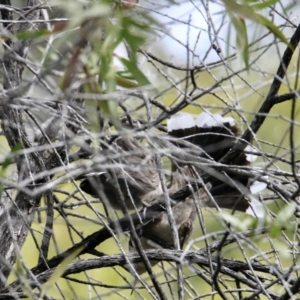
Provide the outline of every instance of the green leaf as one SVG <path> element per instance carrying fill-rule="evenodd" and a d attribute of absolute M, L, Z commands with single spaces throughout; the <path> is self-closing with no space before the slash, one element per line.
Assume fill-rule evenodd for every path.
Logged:
<path fill-rule="evenodd" d="M 284 43 L 289 44 L 286 38 L 279 28 L 272 22 L 265 17 L 257 13 L 255 9 L 257 10 L 262 9 L 277 2 L 277 0 L 268 0 L 268 6 L 266 2 L 262 3 L 256 3 L 252 6 L 247 4 L 241 4 L 236 1 L 232 0 L 223 0 L 226 10 L 236 31 L 237 37 L 237 48 L 242 52 L 243 58 L 247 68 L 249 68 L 249 50 L 247 30 L 244 19 L 248 19 L 266 28 L 271 32 Z"/>
<path fill-rule="evenodd" d="M 23 144 L 20 142 L 14 146 L 11 150 L 11 153 L 14 153 L 23 149 Z"/>
<path fill-rule="evenodd" d="M 225 211 L 220 211 L 222 212 L 218 212 L 217 215 L 221 216 L 222 219 L 236 228 L 243 231 L 247 230 L 252 227 L 253 227 L 253 219 L 255 219 L 250 217 L 248 218 L 244 218 L 242 222 L 238 215 L 233 215 Z"/>
<path fill-rule="evenodd" d="M 265 17 L 255 12 L 255 11 L 251 6 L 245 5 L 240 4 L 233 0 L 223 0 L 228 11 L 229 12 L 236 14 L 241 17 L 246 18 L 253 21 L 258 24 L 263 26 L 267 28 L 277 37 L 282 41 L 287 44 L 288 44 L 288 42 L 286 38 L 279 28 L 272 22 L 270 21 Z"/>
<path fill-rule="evenodd" d="M 13 270 L 16 275 L 17 273 L 17 275 L 19 279 L 20 288 L 23 292 L 23 293 L 27 295 L 28 299 L 33 299 L 33 294 L 32 289 L 30 285 L 26 275 L 26 271 L 23 264 L 22 263 L 22 258 L 20 257 L 20 253 L 16 253 L 16 261 Z"/>
<path fill-rule="evenodd" d="M 264 26 L 270 30 L 273 34 L 283 42 L 286 44 L 289 44 L 288 40 L 286 38 L 280 29 L 273 23 L 263 16 L 259 15 L 258 16 L 258 23 Z"/>
<path fill-rule="evenodd" d="M 6 158 L 3 163 L 1 169 L 0 173 L 0 177 L 4 177 L 5 172 L 8 166 L 12 164 L 13 164 L 13 160 L 10 158 Z"/>
<path fill-rule="evenodd" d="M 130 75 L 130 79 L 123 76 L 121 76 L 115 75 L 115 77 L 117 85 L 125 88 L 136 88 L 140 85 L 135 82 L 134 82 L 131 80 L 129 80 L 133 77 L 131 76 Z M 119 72 L 118 73 L 119 75 Z"/>
<path fill-rule="evenodd" d="M 128 60 L 124 58 L 120 58 L 120 59 L 123 64 L 132 75 L 134 79 L 138 82 L 139 86 L 142 86 L 150 84 L 149 80 L 147 78 L 139 69 L 136 62 L 132 61 L 133 60 Z"/>
<path fill-rule="evenodd" d="M 10 153 L 9 157 L 6 158 L 2 164 L 2 166 L 0 172 L 0 177 L 5 177 L 6 171 L 9 166 L 14 163 L 13 159 L 10 157 L 13 157 L 13 153 L 14 153 L 23 149 L 23 147 L 22 143 L 18 143 L 17 145 L 12 148 Z"/>
<path fill-rule="evenodd" d="M 43 285 L 43 290 L 42 288 L 40 299 L 43 299 L 43 296 L 54 286 L 57 281 L 57 280 L 61 278 L 68 266 L 81 252 L 83 247 L 80 247 L 80 248 L 76 250 L 67 256 L 60 264 L 55 270 L 52 274 L 47 282 Z"/>
<path fill-rule="evenodd" d="M 280 235 L 282 230 L 291 228 L 290 227 L 290 225 L 288 222 L 294 215 L 296 204 L 294 203 L 289 203 L 281 210 L 280 210 L 275 219 L 272 223 L 270 229 L 269 233 L 272 237 L 276 237 Z"/>
<path fill-rule="evenodd" d="M 246 22 L 242 19 L 237 17 L 232 14 L 229 14 L 230 17 L 233 25 L 235 27 L 236 33 L 236 43 L 238 48 L 242 53 L 243 59 L 247 69 L 249 69 L 249 47 L 247 31 L 245 23 Z"/>
<path fill-rule="evenodd" d="M 257 4 L 257 1 L 254 1 L 252 2 L 256 2 L 250 6 L 255 10 L 261 10 L 273 5 L 277 3 L 278 2 L 280 1 L 278 0 L 266 0 L 263 2 L 258 2 Z"/>
<path fill-rule="evenodd" d="M 25 40 L 29 39 L 34 38 L 44 37 L 49 35 L 53 33 L 46 29 L 40 29 L 42 30 L 27 31 L 19 32 L 14 35 L 17 39 L 21 40 Z"/>
<path fill-rule="evenodd" d="M 292 203 L 287 204 L 284 208 L 280 210 L 276 217 L 275 222 L 280 225 L 285 226 L 290 219 L 290 218 L 294 216 L 296 205 L 293 201 Z"/>
<path fill-rule="evenodd" d="M 113 53 L 112 51 L 105 55 L 101 54 L 101 64 L 99 74 L 99 86 L 103 85 L 106 89 L 106 95 L 112 93 L 116 91 L 116 81 L 115 74 L 116 72 L 113 66 Z M 97 103 L 105 115 L 109 118 L 116 128 L 120 128 L 121 126 L 119 121 L 117 112 L 118 104 L 114 99 L 109 100 L 101 100 Z"/>

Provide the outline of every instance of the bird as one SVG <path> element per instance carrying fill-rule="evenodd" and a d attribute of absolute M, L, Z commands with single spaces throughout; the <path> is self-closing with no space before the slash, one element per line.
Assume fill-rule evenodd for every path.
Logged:
<path fill-rule="evenodd" d="M 104 169 L 97 173 L 86 174 L 84 179 L 80 185 L 81 190 L 88 194 L 101 200 L 106 196 L 108 199 L 108 203 L 114 210 L 122 210 L 121 197 L 125 200 L 123 204 L 130 210 L 134 209 L 139 210 L 143 205 L 147 203 L 149 198 L 153 198 L 162 193 L 160 180 L 156 164 L 155 157 L 145 151 L 145 146 L 137 139 L 129 135 L 124 135 L 119 137 L 113 142 L 111 151 L 106 153 L 107 162 L 113 163 L 114 168 L 110 170 Z M 116 156 L 118 158 L 110 158 Z M 118 192 L 121 191 L 122 195 Z"/>
<path fill-rule="evenodd" d="M 142 211 L 141 216 L 148 221 L 136 228 L 142 248 L 145 250 L 156 249 L 175 249 L 172 231 L 165 205 L 165 200 L 163 195 L 160 195 L 150 207 L 146 208 L 146 212 Z M 197 214 L 195 201 L 199 201 L 199 204 L 207 201 L 209 197 L 205 192 L 210 189 L 211 185 L 208 183 L 205 189 L 201 188 L 195 193 L 197 194 L 196 198 L 190 197 L 178 202 L 173 201 L 172 212 L 173 217 L 178 236 L 180 249 L 182 249 L 192 233 L 193 229 L 193 224 Z M 146 270 L 144 262 L 139 262 L 134 264 L 135 271 L 139 274 L 143 274 Z M 132 238 L 129 239 L 129 249 L 131 252 L 137 250 L 134 242 Z M 173 181 L 178 180 L 183 184 L 182 175 L 177 172 L 173 176 Z M 149 263 L 154 266 L 159 262 L 153 260 Z M 177 185 L 180 187 L 184 185 Z"/>
<path fill-rule="evenodd" d="M 188 240 L 193 230 L 193 224 L 197 214 L 197 207 L 196 202 L 201 207 L 215 207 L 228 209 L 232 209 L 245 212 L 256 217 L 262 217 L 264 213 L 263 205 L 255 198 L 251 195 L 261 191 L 267 187 L 266 183 L 258 181 L 251 182 L 248 177 L 239 175 L 231 174 L 229 179 L 225 176 L 220 176 L 217 171 L 215 177 L 211 175 L 210 182 L 196 191 L 193 196 L 189 196 L 182 201 L 175 203 L 172 208 L 172 212 L 178 235 L 180 247 L 182 249 Z M 189 142 L 200 148 L 198 155 L 209 159 L 217 163 L 237 142 L 238 129 L 234 119 L 230 117 L 224 117 L 219 114 L 212 114 L 204 112 L 195 119 L 189 113 L 181 113 L 174 115 L 169 119 L 167 124 L 169 136 L 174 138 L 176 145 L 185 151 L 189 150 Z M 141 246 L 146 250 L 158 248 L 164 248 L 175 249 L 171 228 L 166 210 L 162 204 L 161 211 L 154 215 L 150 207 L 149 211 L 154 217 L 137 228 Z M 196 179 L 205 173 L 206 169 L 199 166 L 189 166 L 184 163 L 172 164 L 172 181 L 169 193 L 181 189 L 188 183 L 189 179 Z M 257 157 L 253 147 L 249 145 L 237 160 L 236 164 L 241 166 L 248 165 L 253 162 Z M 134 263 L 135 271 L 139 274 L 143 274 L 146 270 L 144 262 Z M 137 247 L 131 238 L 129 242 L 129 251 L 135 251 Z M 154 203 L 164 203 L 164 198 L 161 194 Z M 159 262 L 151 260 L 151 265 L 154 266 Z M 181 143 L 183 141 L 188 143 Z"/>
<path fill-rule="evenodd" d="M 234 147 L 238 140 L 238 128 L 235 120 L 231 117 L 224 117 L 219 114 L 212 114 L 208 112 L 203 112 L 194 119 L 190 113 L 177 113 L 168 120 L 168 133 L 171 137 L 176 138 L 176 141 L 185 141 L 194 145 L 201 149 L 198 156 L 209 159 L 212 162 L 211 169 L 213 169 L 213 163 L 218 161 Z M 213 197 L 214 201 L 208 201 L 205 206 L 214 207 L 217 205 L 221 208 L 234 209 L 252 214 L 254 213 L 251 203 L 253 199 L 253 207 L 259 205 L 251 195 L 266 189 L 267 183 L 256 180 L 253 183 L 248 176 L 244 176 L 240 174 L 228 174 L 225 176 L 216 170 L 209 179 L 212 186 L 210 192 Z M 257 158 L 256 151 L 253 146 L 249 144 L 236 160 L 234 165 L 241 166 L 247 166 L 254 162 Z M 194 169 L 194 174 L 201 177 L 207 170 L 207 164 L 203 167 L 198 165 Z M 188 144 L 182 144 L 176 142 L 177 146 L 188 152 Z M 256 213 L 261 217 L 262 209 L 256 209 Z M 196 177 L 192 174 L 189 174 L 190 177 Z M 172 167 L 173 170 L 177 169 Z"/>
<path fill-rule="evenodd" d="M 154 155 L 147 152 L 145 146 L 135 137 L 128 135 L 122 135 L 113 142 L 110 150 L 106 151 L 106 156 L 107 162 L 114 165 L 114 169 L 108 170 L 104 169 L 97 173 L 93 172 L 85 175 L 85 179 L 81 182 L 80 187 L 84 192 L 98 198 L 103 201 L 108 198 L 106 202 L 114 209 L 118 210 L 122 210 L 120 190 L 125 201 L 125 204 L 129 210 L 134 209 L 139 210 L 144 204 L 151 203 L 154 198 L 162 193 L 162 188 Z M 179 141 L 185 141 L 198 147 L 199 151 L 198 156 L 211 159 L 216 162 L 228 152 L 236 143 L 238 131 L 235 120 L 230 117 L 223 117 L 219 114 L 211 114 L 204 112 L 195 119 L 189 113 L 179 113 L 172 116 L 168 121 L 168 135 L 175 138 Z M 242 195 L 238 190 L 229 183 L 213 177 L 212 182 L 212 195 L 217 199 L 222 202 L 221 207 L 232 208 L 234 204 L 238 205 L 238 210 L 246 210 L 249 205 L 248 201 L 235 201 Z M 255 160 L 256 156 L 252 154 L 245 153 L 236 164 L 239 165 L 247 165 Z M 235 175 L 231 175 L 230 180 L 235 181 L 244 187 L 249 185 L 249 178 Z M 171 193 L 179 189 L 178 179 L 169 186 L 168 192 Z M 205 172 L 197 167 L 195 173 L 200 176 Z M 260 188 L 263 183 L 256 183 L 252 187 Z M 195 174 L 188 174 L 186 170 L 186 177 L 195 177 Z M 188 148 L 177 142 L 177 146 L 183 148 Z M 249 145 L 245 150 L 254 150 Z M 172 175 L 177 169 L 172 167 Z M 181 182 L 187 183 L 182 178 Z M 233 193 L 229 198 L 230 192 Z"/>

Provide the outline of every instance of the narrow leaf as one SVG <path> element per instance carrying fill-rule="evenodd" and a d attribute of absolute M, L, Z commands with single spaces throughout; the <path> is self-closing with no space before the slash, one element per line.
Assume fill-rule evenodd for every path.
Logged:
<path fill-rule="evenodd" d="M 139 69 L 136 63 L 132 61 L 130 61 L 124 58 L 120 58 L 121 61 L 128 70 L 133 76 L 134 79 L 138 82 L 140 86 L 142 86 L 150 84 L 149 80 L 147 78 Z"/>

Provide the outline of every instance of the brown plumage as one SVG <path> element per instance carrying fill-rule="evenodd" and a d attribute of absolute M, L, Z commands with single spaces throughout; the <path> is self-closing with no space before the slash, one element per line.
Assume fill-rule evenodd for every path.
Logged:
<path fill-rule="evenodd" d="M 142 225 L 141 228 L 136 228 L 140 236 L 140 242 L 144 250 L 148 250 L 158 248 L 174 249 L 174 244 L 172 232 L 166 210 L 162 210 L 152 220 L 148 221 L 146 225 Z M 197 215 L 196 210 L 196 205 L 195 201 L 197 201 L 199 206 L 204 207 L 209 200 L 209 197 L 204 189 L 200 188 L 195 195 L 195 197 L 189 197 L 184 200 L 177 203 L 172 207 L 172 212 L 178 234 L 180 248 L 182 248 L 188 240 L 193 230 L 193 224 Z M 173 176 L 173 183 L 176 187 L 180 189 L 184 187 L 186 183 L 182 175 L 177 170 Z M 134 264 L 136 270 L 140 275 L 146 271 L 144 263 L 142 262 Z M 130 238 L 129 245 L 129 249 L 132 251 L 136 250 L 133 242 Z M 161 202 L 164 206 L 164 197 L 161 195 L 156 202 Z M 159 262 L 153 260 L 149 263 L 154 266 Z M 206 189 L 210 190 L 210 184 L 208 184 Z M 188 173 L 187 168 L 183 171 Z M 170 188 L 174 188 L 174 185 Z M 151 210 L 150 206 L 149 210 Z"/>
<path fill-rule="evenodd" d="M 120 202 L 121 198 L 116 187 L 119 184 L 127 209 L 140 208 L 143 204 L 146 208 L 139 214 L 149 213 L 150 217 L 145 224 L 140 225 L 137 229 L 141 244 L 145 250 L 159 247 L 166 248 L 174 248 L 173 238 L 166 210 L 163 208 L 165 202 L 154 156 L 147 153 L 144 146 L 136 138 L 125 136 L 117 139 L 113 145 L 114 149 L 113 153 L 119 153 L 119 159 L 111 159 L 108 154 L 108 161 L 121 166 L 112 170 L 103 170 L 102 174 L 85 179 L 80 185 L 83 191 L 101 199 L 101 192 L 104 192 L 111 206 L 115 209 L 121 209 Z M 181 248 L 186 242 L 192 233 L 196 212 L 195 200 L 200 207 L 214 207 L 234 209 L 240 211 L 246 211 L 249 207 L 251 190 L 249 178 L 232 174 L 228 177 L 221 174 L 212 176 L 205 189 L 209 191 L 209 195 L 202 187 L 195 193 L 195 197 L 189 197 L 173 205 L 172 209 Z M 221 159 L 236 143 L 238 130 L 235 121 L 231 118 L 225 118 L 217 114 L 213 115 L 202 113 L 195 121 L 191 115 L 174 115 L 168 123 L 168 132 L 170 136 L 177 138 L 175 145 L 189 151 L 188 147 L 179 143 L 180 138 L 199 147 L 199 155 L 212 161 L 211 169 L 214 163 Z M 173 165 L 172 181 L 168 191 L 170 195 L 183 188 L 191 179 L 195 180 L 207 171 L 199 166 L 188 166 L 183 163 L 178 168 Z M 252 156 L 243 153 L 235 164 L 242 166 L 247 165 L 254 160 Z M 144 263 L 139 263 L 134 266 L 139 274 L 143 273 L 145 269 Z M 152 205 L 161 201 L 161 207 L 157 211 L 152 211 Z M 130 249 L 134 249 L 133 241 L 129 241 Z M 257 190 L 263 189 L 266 185 L 262 185 Z M 154 265 L 158 262 L 152 261 L 150 264 Z"/>
<path fill-rule="evenodd" d="M 189 197 L 173 206 L 172 210 L 181 248 L 182 248 L 191 235 L 193 228 L 193 223 L 196 217 L 196 200 L 200 207 L 215 207 L 233 209 L 240 211 L 245 211 L 249 208 L 250 196 L 249 178 L 230 174 L 230 178 L 217 174 L 221 176 L 212 177 L 210 183 L 206 185 L 206 190 L 209 190 L 209 196 L 202 187 L 197 191 L 193 197 Z M 178 119 L 168 124 L 168 133 L 172 136 L 194 144 L 200 148 L 199 155 L 217 162 L 235 145 L 238 132 L 235 122 L 232 118 L 224 118 L 219 115 L 212 115 L 202 114 L 195 122 L 190 115 L 183 115 L 180 121 Z M 166 211 L 162 211 L 158 216 L 148 223 L 139 231 L 141 244 L 144 249 L 165 248 L 174 248 L 173 237 L 167 215 Z M 195 180 L 206 171 L 198 166 L 189 167 L 181 163 L 179 171 L 173 164 L 172 184 L 169 190 L 170 195 L 183 188 L 191 179 Z M 253 156 L 249 156 L 242 154 L 236 164 L 239 165 L 247 165 L 254 160 Z M 137 272 L 141 274 L 146 271 L 144 263 L 142 262 L 134 265 Z M 131 250 L 135 250 L 134 243 L 130 239 L 129 246 Z M 159 262 L 151 261 L 151 265 L 154 266 Z M 177 147 L 183 147 L 178 139 Z M 187 127 L 181 127 L 181 121 Z M 264 184 L 259 188 L 262 189 L 266 186 Z M 190 149 L 186 148 L 183 150 L 187 151 Z"/>
<path fill-rule="evenodd" d="M 121 210 L 121 206 L 120 204 L 121 198 L 118 191 L 118 185 L 122 193 L 126 205 L 128 209 L 141 208 L 146 195 L 147 196 L 153 195 L 153 197 L 161 193 L 161 186 L 154 157 L 145 153 L 145 147 L 136 139 L 128 136 L 124 136 L 117 139 L 113 144 L 114 150 L 106 154 L 107 156 L 108 162 L 113 163 L 118 167 L 111 170 L 103 170 L 101 174 L 89 176 L 81 182 L 80 186 L 83 191 L 95 197 L 102 198 L 101 195 L 100 190 L 105 194 L 109 201 L 109 203 L 114 209 Z M 110 155 L 114 155 L 117 153 L 120 158 L 114 159 L 110 159 Z M 113 179 L 117 177 L 117 181 Z"/>

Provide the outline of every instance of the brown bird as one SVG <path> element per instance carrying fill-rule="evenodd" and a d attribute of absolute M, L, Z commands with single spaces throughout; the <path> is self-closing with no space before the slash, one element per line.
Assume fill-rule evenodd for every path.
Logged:
<path fill-rule="evenodd" d="M 124 198 L 127 209 L 140 208 L 144 205 L 145 209 L 140 212 L 142 220 L 145 213 L 149 216 L 146 222 L 137 227 L 137 232 L 143 249 L 151 249 L 159 247 L 166 248 L 174 248 L 173 237 L 167 213 L 164 207 L 165 201 L 155 159 L 136 138 L 124 136 L 119 138 L 113 143 L 111 152 L 107 155 L 108 161 L 114 165 L 114 169 L 101 171 L 98 175 L 93 174 L 82 181 L 80 186 L 83 191 L 102 200 L 104 193 L 110 205 L 115 209 L 121 209 L 120 200 Z M 184 246 L 192 231 L 196 213 L 195 200 L 202 207 L 215 207 L 233 209 L 246 212 L 260 217 L 263 213 L 262 204 L 250 195 L 265 188 L 266 184 L 257 181 L 252 183 L 248 177 L 234 174 L 224 175 L 214 171 L 205 189 L 201 188 L 195 193 L 195 197 L 189 197 L 172 205 L 172 210 L 179 238 L 180 247 Z M 223 117 L 218 114 L 211 114 L 204 112 L 195 119 L 189 114 L 182 113 L 172 116 L 168 123 L 168 134 L 176 139 L 175 145 L 188 153 L 190 143 L 199 148 L 199 157 L 203 157 L 212 162 L 210 168 L 214 170 L 213 163 L 218 161 L 234 146 L 237 141 L 238 130 L 234 119 L 230 117 Z M 181 163 L 178 167 L 173 164 L 172 171 L 172 181 L 168 191 L 170 195 L 183 188 L 190 180 L 194 181 L 207 172 L 207 166 L 192 166 Z M 235 164 L 241 166 L 248 165 L 255 160 L 256 155 L 243 153 Z M 140 275 L 145 271 L 144 263 L 139 263 L 134 266 Z M 135 249 L 134 243 L 130 239 L 129 244 L 130 249 Z M 121 197 L 116 186 L 119 186 L 123 197 Z M 247 150 L 253 153 L 253 148 L 249 146 Z M 152 266 L 158 262 L 151 261 Z"/>
<path fill-rule="evenodd" d="M 251 196 L 252 193 L 257 193 L 265 188 L 267 184 L 257 181 L 251 184 L 248 177 L 239 176 L 231 174 L 229 180 L 227 177 L 216 174 L 217 178 L 212 176 L 210 182 L 206 186 L 206 190 L 201 188 L 195 193 L 194 197 L 188 197 L 184 200 L 177 203 L 172 207 L 172 211 L 178 234 L 180 246 L 182 248 L 191 235 L 193 228 L 193 223 L 196 217 L 196 200 L 200 207 L 215 207 L 233 209 L 261 217 L 264 212 L 261 203 Z M 179 114 L 172 117 L 168 122 L 168 131 L 169 135 L 177 138 L 177 146 L 185 148 L 184 150 L 188 151 L 188 145 L 182 146 L 178 139 L 183 139 L 184 141 L 192 143 L 200 148 L 199 154 L 200 156 L 209 158 L 213 161 L 218 161 L 235 145 L 238 132 L 234 119 L 229 117 L 225 118 L 218 114 L 211 115 L 207 113 L 203 113 L 195 119 L 189 114 Z M 174 248 L 173 237 L 166 210 L 162 210 L 150 221 L 138 228 L 141 244 L 144 249 L 165 248 Z M 173 165 L 172 183 L 168 193 L 173 193 L 183 188 L 187 183 L 189 179 L 195 179 L 205 173 L 205 169 L 200 167 L 190 167 L 186 165 L 182 165 L 180 170 Z M 248 165 L 256 159 L 256 155 L 243 153 L 236 164 L 239 165 Z M 144 262 L 134 264 L 136 272 L 141 274 L 146 271 Z M 133 241 L 129 240 L 129 246 L 130 250 L 136 250 Z M 164 199 L 161 195 L 156 201 L 164 204 Z M 151 261 L 152 267 L 159 262 Z M 253 150 L 250 146 L 247 151 Z"/>
<path fill-rule="evenodd" d="M 147 220 L 146 224 L 143 224 L 136 229 L 139 236 L 140 242 L 144 250 L 156 249 L 157 248 L 174 249 L 174 244 L 172 232 L 165 206 L 165 200 L 163 195 L 161 195 L 151 204 L 155 207 L 154 212 L 152 206 L 141 212 L 142 216 Z M 180 248 L 182 249 L 184 245 L 188 240 L 193 230 L 193 223 L 196 217 L 196 206 L 195 201 L 198 201 L 199 206 L 206 206 L 205 203 L 209 201 L 209 197 L 203 188 L 200 188 L 195 194 L 195 199 L 192 197 L 187 197 L 185 200 L 177 202 L 172 208 L 172 212 L 178 235 Z M 183 175 L 176 171 L 173 175 L 173 179 L 172 184 L 175 184 L 180 189 L 186 185 Z M 134 264 L 136 270 L 140 275 L 146 271 L 144 263 L 142 262 Z M 129 247 L 130 251 L 137 250 L 132 239 L 129 239 Z M 153 260 L 149 263 L 153 266 L 159 262 Z M 182 172 L 190 173 L 189 172 L 186 166 Z M 153 219 L 149 221 L 148 215 L 153 215 Z M 205 186 L 209 190 L 212 185 L 208 184 Z"/>

